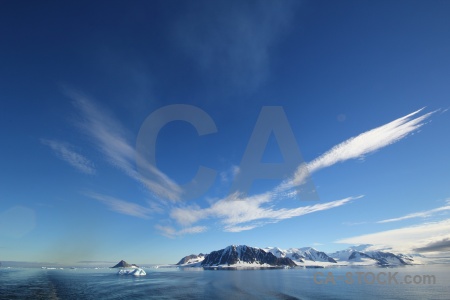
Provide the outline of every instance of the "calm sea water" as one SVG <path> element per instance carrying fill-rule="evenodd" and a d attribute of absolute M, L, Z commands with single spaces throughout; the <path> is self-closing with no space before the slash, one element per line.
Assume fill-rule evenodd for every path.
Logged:
<path fill-rule="evenodd" d="M 434 265 L 430 266 L 412 266 L 397 268 L 377 268 L 373 267 L 355 268 L 297 269 L 257 270 L 235 270 L 231 271 L 194 269 L 146 269 L 147 276 L 137 278 L 117 275 L 115 270 L 107 269 L 74 269 L 54 270 L 18 268 L 0 269 L 0 299 L 127 299 L 134 297 L 141 299 L 287 299 L 450 299 L 450 265 Z M 436 280 L 434 284 L 427 282 L 423 283 L 418 281 L 429 281 L 424 275 L 433 275 Z M 407 280 L 415 280 L 418 284 L 407 284 L 403 281 L 407 275 L 411 276 Z M 388 282 L 390 272 L 397 282 Z"/>

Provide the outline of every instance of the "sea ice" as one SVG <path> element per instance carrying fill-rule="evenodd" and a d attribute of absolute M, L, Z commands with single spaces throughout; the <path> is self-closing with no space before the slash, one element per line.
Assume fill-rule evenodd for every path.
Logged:
<path fill-rule="evenodd" d="M 120 275 L 126 275 L 141 276 L 145 276 L 146 274 L 146 273 L 143 269 L 139 268 L 134 268 L 132 269 L 120 269 L 117 274 Z"/>

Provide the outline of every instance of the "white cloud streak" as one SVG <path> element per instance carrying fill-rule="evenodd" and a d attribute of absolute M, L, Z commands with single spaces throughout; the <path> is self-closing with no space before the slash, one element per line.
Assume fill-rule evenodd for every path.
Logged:
<path fill-rule="evenodd" d="M 155 228 L 163 235 L 167 237 L 172 238 L 183 235 L 190 234 L 195 234 L 204 232 L 208 229 L 204 226 L 201 226 L 187 227 L 180 230 L 177 230 L 170 226 L 156 225 L 155 224 Z"/>
<path fill-rule="evenodd" d="M 416 118 L 412 118 L 424 109 L 424 107 L 412 113 L 381 126 L 365 132 L 355 137 L 353 137 L 335 146 L 323 154 L 307 164 L 307 169 L 310 174 L 322 169 L 347 160 L 362 158 L 367 155 L 387 146 L 395 143 L 415 132 L 426 123 L 423 122 L 432 115 L 435 111 L 423 115 Z M 284 184 L 281 189 L 300 185 L 305 181 L 307 173 L 303 168 L 299 167 L 296 173 L 291 180 Z"/>
<path fill-rule="evenodd" d="M 384 231 L 363 235 L 336 240 L 336 243 L 357 244 L 374 244 L 383 247 L 395 249 L 396 251 L 405 253 L 412 252 L 414 249 L 426 247 L 440 241 L 450 238 L 450 219 L 446 219 L 438 222 L 423 223 L 423 224 Z"/>
<path fill-rule="evenodd" d="M 148 219 L 150 214 L 152 213 L 152 210 L 146 207 L 137 204 L 112 197 L 106 195 L 90 192 L 85 193 L 85 195 L 102 203 L 109 207 L 110 210 L 123 214 L 144 219 Z"/>
<path fill-rule="evenodd" d="M 267 193 L 241 199 L 236 195 L 232 195 L 213 204 L 208 208 L 203 209 L 195 206 L 187 207 L 180 207 L 172 209 L 170 216 L 183 226 L 188 226 L 205 219 L 214 218 L 220 219 L 225 231 L 236 232 L 247 230 L 262 226 L 269 223 L 275 223 L 283 220 L 329 209 L 341 206 L 353 200 L 361 198 L 363 196 L 355 197 L 350 197 L 343 199 L 330 202 L 317 204 L 289 209 L 285 208 L 277 209 L 273 208 L 270 204 L 272 197 Z"/>
<path fill-rule="evenodd" d="M 137 153 L 132 145 L 128 140 L 126 132 L 120 124 L 111 116 L 92 102 L 89 98 L 79 93 L 72 91 L 66 91 L 66 93 L 74 102 L 75 107 L 81 112 L 81 119 L 77 124 L 81 129 L 89 135 L 100 152 L 105 155 L 108 162 L 122 171 L 131 178 L 141 183 L 146 187 L 157 197 L 166 200 L 179 200 L 181 192 L 180 187 L 166 175 L 153 166 L 148 164 L 145 167 L 147 171 L 153 174 L 152 178 L 156 178 L 156 180 L 149 180 L 136 171 L 134 164 Z"/>
<path fill-rule="evenodd" d="M 424 218 L 432 216 L 433 214 L 441 212 L 450 210 L 450 204 L 446 206 L 440 207 L 426 211 L 419 212 L 408 214 L 407 215 L 395 218 L 378 221 L 377 223 L 387 223 L 401 221 L 414 218 Z"/>
<path fill-rule="evenodd" d="M 92 175 L 96 173 L 94 165 L 91 161 L 82 155 L 74 151 L 72 146 L 66 143 L 61 142 L 52 140 L 45 139 L 41 139 L 41 143 L 51 148 L 57 157 L 66 162 L 79 171 L 83 173 Z"/>
<path fill-rule="evenodd" d="M 412 117 L 423 110 L 423 108 L 412 113 L 384 125 L 368 131 L 349 139 L 342 143 L 335 146 L 331 149 L 308 164 L 308 168 L 311 173 L 321 169 L 350 159 L 361 158 L 368 154 L 399 141 L 424 125 L 423 121 L 427 119 L 433 112 L 428 113 L 422 116 L 413 119 Z"/>

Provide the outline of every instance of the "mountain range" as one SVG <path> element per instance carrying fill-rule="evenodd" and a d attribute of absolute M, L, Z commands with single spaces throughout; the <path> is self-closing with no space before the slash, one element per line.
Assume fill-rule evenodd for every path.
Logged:
<path fill-rule="evenodd" d="M 277 247 L 258 248 L 245 245 L 231 245 L 227 247 L 207 254 L 201 253 L 197 255 L 193 254 L 183 257 L 176 265 L 182 267 L 202 267 L 207 268 L 218 267 L 222 268 L 233 267 L 248 267 L 252 268 L 267 267 L 295 267 L 297 266 L 310 267 L 343 266 L 350 265 L 398 266 L 403 265 L 420 264 L 420 261 L 414 260 L 421 255 L 409 255 L 379 250 L 372 250 L 372 245 L 362 245 L 350 247 L 346 249 L 332 253 L 326 253 L 310 247 L 282 249 Z"/>
<path fill-rule="evenodd" d="M 271 253 L 259 248 L 250 247 L 245 245 L 240 245 L 238 246 L 232 245 L 218 251 L 214 251 L 205 256 L 201 263 L 202 267 L 221 266 L 240 266 L 253 267 L 286 266 L 293 267 L 297 265 L 290 258 L 284 257 L 278 257 Z"/>

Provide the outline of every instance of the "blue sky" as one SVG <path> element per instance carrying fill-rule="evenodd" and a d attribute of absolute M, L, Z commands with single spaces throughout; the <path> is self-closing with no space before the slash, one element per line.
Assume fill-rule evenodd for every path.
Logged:
<path fill-rule="evenodd" d="M 0 160 L 0 260 L 61 262 L 127 260 L 140 263 L 173 263 L 186 254 L 212 251 L 234 243 L 260 247 L 277 246 L 282 248 L 312 246 L 324 251 L 338 250 L 352 244 L 371 243 L 405 252 L 421 251 L 430 255 L 446 255 L 450 248 L 450 159 L 449 120 L 450 72 L 450 3 L 443 1 L 378 2 L 355 1 L 192 1 L 74 2 L 20 3 L 11 1 L 4 4 L 0 14 L 1 37 L 0 130 L 2 141 Z M 196 190 L 204 187 L 206 191 L 189 198 L 183 186 L 193 179 L 200 165 L 215 171 L 196 184 Z M 252 178 L 261 173 L 258 164 L 244 165 L 259 152 L 274 178 Z M 176 115 L 186 117 L 162 125 L 152 151 L 150 133 L 156 121 Z M 197 119 L 199 127 L 209 127 L 207 134 L 199 135 L 192 123 Z M 315 200 L 302 199 L 305 190 L 314 194 Z M 240 186 L 246 180 L 254 183 L 244 191 Z M 151 165 L 150 151 L 157 165 Z M 250 147 L 252 136 L 257 148 Z"/>

